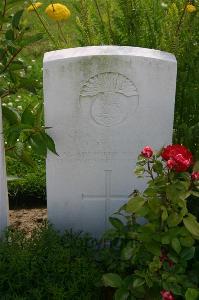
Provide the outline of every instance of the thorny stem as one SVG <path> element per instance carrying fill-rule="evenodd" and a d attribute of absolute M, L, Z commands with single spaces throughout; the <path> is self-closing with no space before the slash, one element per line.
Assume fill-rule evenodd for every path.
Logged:
<path fill-rule="evenodd" d="M 46 26 L 41 17 L 37 11 L 37 10 L 34 5 L 32 1 L 30 0 L 29 1 L 33 7 L 36 14 L 38 18 L 45 30 L 49 37 L 56 47 L 57 47 L 57 44 L 53 37 Z"/>

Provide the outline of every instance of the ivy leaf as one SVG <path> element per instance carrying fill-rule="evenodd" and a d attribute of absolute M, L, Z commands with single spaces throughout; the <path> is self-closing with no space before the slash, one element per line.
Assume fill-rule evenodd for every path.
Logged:
<path fill-rule="evenodd" d="M 145 203 L 145 199 L 139 196 L 138 196 L 131 198 L 128 202 L 126 206 L 126 211 L 128 212 L 137 213 L 135 212 L 139 211 L 140 207 L 141 209 Z"/>
<path fill-rule="evenodd" d="M 197 238 L 199 238 L 199 224 L 194 217 L 193 217 L 189 215 L 189 216 L 183 219 L 183 222 L 185 226 L 190 233 Z"/>
<path fill-rule="evenodd" d="M 103 282 L 104 282 L 105 286 L 109 286 L 115 288 L 120 288 L 122 285 L 122 281 L 121 277 L 117 274 L 113 273 L 106 273 L 108 274 L 104 274 L 102 278 Z"/>
<path fill-rule="evenodd" d="M 188 300 L 198 300 L 199 298 L 199 290 L 197 289 L 192 288 L 188 288 L 185 295 L 185 299 Z"/>

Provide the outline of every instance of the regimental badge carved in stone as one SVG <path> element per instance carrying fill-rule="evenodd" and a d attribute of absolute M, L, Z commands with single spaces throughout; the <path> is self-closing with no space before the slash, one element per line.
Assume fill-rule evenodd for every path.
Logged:
<path fill-rule="evenodd" d="M 80 93 L 81 105 L 85 98 L 91 98 L 90 111 L 90 115 L 93 120 L 98 124 L 103 126 L 110 127 L 121 123 L 128 118 L 129 113 L 131 113 L 137 108 L 138 104 L 138 93 L 136 88 L 133 82 L 125 76 L 119 73 L 111 72 L 107 72 L 103 73 L 100 73 L 92 77 L 86 82 L 82 86 Z"/>

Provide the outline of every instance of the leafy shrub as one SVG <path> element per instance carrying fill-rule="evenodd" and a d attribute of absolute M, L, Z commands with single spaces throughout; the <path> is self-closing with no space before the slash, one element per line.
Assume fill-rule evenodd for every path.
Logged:
<path fill-rule="evenodd" d="M 4 299 L 8 300 L 15 299 L 39 300 L 50 299 L 64 299 L 71 300 L 76 299 L 83 300 L 100 299 L 100 290 L 96 288 L 95 283 L 100 277 L 101 271 L 99 267 L 95 262 L 94 257 L 96 250 L 96 242 L 86 235 L 74 234 L 67 232 L 60 236 L 51 226 L 45 225 L 34 232 L 31 238 L 26 238 L 22 231 L 8 231 L 5 240 L 0 242 L 0 299 Z"/>
<path fill-rule="evenodd" d="M 183 146 L 179 145 L 172 145 L 165 148 L 155 155 L 149 146 L 145 147 L 138 159 L 137 166 L 135 171 L 138 176 L 142 178 L 144 174 L 150 178 L 147 187 L 142 193 L 135 192 L 125 205 L 121 207 L 116 215 L 109 220 L 114 227 L 107 231 L 104 237 L 109 241 L 110 245 L 105 251 L 104 257 L 109 273 L 103 275 L 104 284 L 116 289 L 115 300 L 128 299 L 140 299 L 153 300 L 157 299 L 170 300 L 197 300 L 199 297 L 199 247 L 198 243 L 199 237 L 199 224 L 193 214 L 189 213 L 187 207 L 188 197 L 192 194 L 196 196 L 198 201 L 199 193 L 199 177 L 198 164 L 193 165 L 193 158 L 191 152 Z M 121 221 L 121 215 L 126 220 L 125 224 Z"/>

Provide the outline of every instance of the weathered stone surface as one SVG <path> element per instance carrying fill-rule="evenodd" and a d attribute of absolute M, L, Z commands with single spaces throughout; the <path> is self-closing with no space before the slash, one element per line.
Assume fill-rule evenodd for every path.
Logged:
<path fill-rule="evenodd" d="M 46 53 L 44 60 L 44 82 L 45 114 L 46 126 L 52 127 L 49 131 L 55 141 L 59 158 L 49 152 L 47 160 L 47 191 L 49 220 L 59 229 L 70 228 L 87 231 L 99 236 L 108 226 L 108 216 L 127 200 L 128 195 L 135 189 L 143 188 L 143 182 L 135 178 L 133 170 L 138 155 L 143 146 L 148 145 L 158 148 L 171 142 L 175 96 L 176 74 L 176 60 L 173 55 L 155 50 L 129 47 L 103 46 L 68 49 Z"/>

